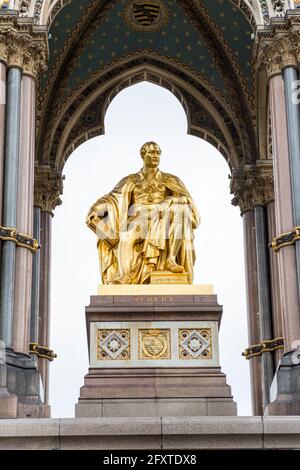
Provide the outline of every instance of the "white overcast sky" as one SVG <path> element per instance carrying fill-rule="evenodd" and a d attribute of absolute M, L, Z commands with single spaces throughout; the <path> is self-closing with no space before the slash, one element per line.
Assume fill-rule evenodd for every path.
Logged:
<path fill-rule="evenodd" d="M 162 152 L 160 169 L 180 177 L 192 195 L 200 211 L 202 222 L 196 233 L 196 259 L 194 284 L 213 284 L 219 303 L 223 305 L 223 316 L 220 334 L 220 353 L 222 370 L 226 373 L 228 382 L 232 387 L 234 398 L 237 402 L 239 415 L 251 415 L 249 373 L 249 364 L 240 354 L 248 345 L 247 332 L 242 219 L 237 208 L 232 206 L 229 190 L 229 168 L 224 158 L 214 147 L 198 138 L 187 135 L 187 120 L 182 106 L 170 92 L 160 87 L 144 82 L 122 91 L 109 106 L 105 120 L 106 133 L 83 144 L 72 154 L 66 164 L 64 172 L 66 177 L 62 205 L 56 208 L 53 220 L 52 262 L 51 331 L 50 347 L 59 355 L 51 365 L 50 399 L 53 417 L 72 417 L 84 376 L 88 370 L 87 342 L 85 320 L 85 306 L 89 304 L 89 295 L 95 295 L 100 278 L 99 274 L 95 236 L 85 225 L 85 216 L 90 206 L 96 199 L 110 191 L 121 178 L 140 169 L 142 165 L 138 150 L 145 141 L 154 140 L 161 146 Z"/>

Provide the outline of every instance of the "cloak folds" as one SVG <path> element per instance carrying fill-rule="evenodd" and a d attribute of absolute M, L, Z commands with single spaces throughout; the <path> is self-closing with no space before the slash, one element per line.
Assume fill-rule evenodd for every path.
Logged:
<path fill-rule="evenodd" d="M 153 205 L 147 205 L 139 206 L 143 213 L 143 225 L 139 216 L 141 211 L 132 210 L 132 198 L 135 187 L 141 184 L 144 178 L 142 171 L 123 178 L 109 194 L 97 200 L 88 213 L 87 224 L 98 236 L 98 244 L 99 261 L 103 284 L 120 283 L 140 284 L 147 283 L 151 271 L 165 271 L 165 264 L 168 254 L 170 243 L 174 243 L 174 214 L 176 214 L 177 230 L 180 223 L 181 235 L 176 262 L 183 267 L 189 275 L 191 284 L 193 279 L 193 267 L 195 260 L 195 254 L 193 242 L 193 230 L 200 224 L 200 218 L 196 207 L 190 195 L 182 182 L 175 176 L 158 171 L 154 179 L 168 188 L 172 201 L 169 210 L 163 214 L 158 210 L 159 203 L 153 211 Z M 130 279 L 122 282 L 125 265 Z M 124 240 L 128 240 L 127 255 L 124 255 Z M 150 215 L 149 208 L 151 208 L 151 217 L 146 216 L 146 232 L 145 229 L 145 212 Z"/>

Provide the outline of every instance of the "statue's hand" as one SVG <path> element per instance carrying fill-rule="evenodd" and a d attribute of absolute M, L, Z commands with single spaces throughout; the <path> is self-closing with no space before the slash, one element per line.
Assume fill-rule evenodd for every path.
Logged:
<path fill-rule="evenodd" d="M 94 208 L 94 210 L 93 212 L 95 217 L 99 218 L 97 219 L 102 219 L 106 217 L 108 214 L 108 207 L 106 202 L 100 202 L 102 203 L 98 203 Z"/>
<path fill-rule="evenodd" d="M 96 231 L 97 225 L 98 222 L 103 219 L 107 216 L 108 212 L 107 204 L 103 202 L 96 204 L 91 208 L 89 213 L 86 219 L 86 224 L 94 231 Z"/>
<path fill-rule="evenodd" d="M 86 223 L 88 227 L 92 229 L 94 231 L 96 230 L 97 218 L 96 214 L 92 212 L 93 213 L 89 213 L 86 219 Z"/>

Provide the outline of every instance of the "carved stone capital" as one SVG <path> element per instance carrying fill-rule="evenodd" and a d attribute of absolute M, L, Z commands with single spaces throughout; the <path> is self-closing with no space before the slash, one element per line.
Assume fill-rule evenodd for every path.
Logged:
<path fill-rule="evenodd" d="M 259 71 L 265 69 L 267 73 L 268 79 L 275 75 L 281 74 L 282 70 L 287 67 L 292 66 L 297 66 L 297 51 L 294 42 L 293 44 L 292 32 L 290 32 L 289 36 L 276 36 L 270 41 L 262 41 L 258 54 L 257 63 L 257 68 Z"/>
<path fill-rule="evenodd" d="M 253 209 L 253 187 L 255 180 L 255 166 L 234 169 L 231 179 L 230 190 L 234 197 L 232 200 L 232 204 L 235 206 L 239 206 L 242 214 L 248 210 Z"/>
<path fill-rule="evenodd" d="M 47 68 L 48 54 L 48 41 L 46 28 L 34 26 L 32 19 L 20 20 L 15 16 L 0 15 L 0 60 L 4 61 L 9 67 L 18 67 L 24 70 L 23 72 L 38 79 L 39 74 Z"/>
<path fill-rule="evenodd" d="M 232 204 L 240 207 L 242 214 L 258 205 L 265 205 L 274 200 L 274 186 L 272 162 L 258 161 L 256 165 L 248 165 L 242 168 L 234 169 L 231 181 L 231 192 L 234 196 Z"/>
<path fill-rule="evenodd" d="M 270 26 L 258 28 L 256 36 L 255 55 L 255 64 L 258 71 L 265 70 L 269 78 L 277 74 L 280 74 L 285 67 L 297 67 L 300 59 L 300 11 L 293 10 L 285 15 L 284 18 L 272 18 Z"/>
<path fill-rule="evenodd" d="M 300 42 L 299 44 L 300 38 L 300 22 L 299 24 L 295 23 L 291 29 L 291 41 L 293 44 L 296 56 L 297 61 L 299 64 L 300 60 Z"/>
<path fill-rule="evenodd" d="M 35 171 L 34 201 L 35 206 L 40 207 L 43 211 L 51 213 L 53 216 L 53 211 L 58 204 L 59 206 L 62 202 L 60 196 L 63 191 L 63 178 L 60 172 L 52 169 L 48 166 L 36 166 Z"/>

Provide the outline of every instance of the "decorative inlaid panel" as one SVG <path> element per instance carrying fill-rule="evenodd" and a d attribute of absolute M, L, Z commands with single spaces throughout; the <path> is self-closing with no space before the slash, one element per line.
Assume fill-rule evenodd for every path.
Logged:
<path fill-rule="evenodd" d="M 139 359 L 150 359 L 154 360 L 165 359 L 171 359 L 170 352 L 171 348 L 170 333 L 170 329 L 139 329 Z"/>
<path fill-rule="evenodd" d="M 218 320 L 182 320 L 178 321 L 165 319 L 161 321 L 143 320 L 129 320 L 119 321 L 90 321 L 90 367 L 99 369 L 120 368 L 143 368 L 156 367 L 160 368 L 179 367 L 193 368 L 198 367 L 219 367 L 218 338 Z"/>
<path fill-rule="evenodd" d="M 189 359 L 212 359 L 212 349 L 211 328 L 206 328 L 204 329 L 178 329 L 179 343 L 179 358 L 184 360 Z"/>
<path fill-rule="evenodd" d="M 97 360 L 126 360 L 130 359 L 130 329 L 97 329 Z"/>

